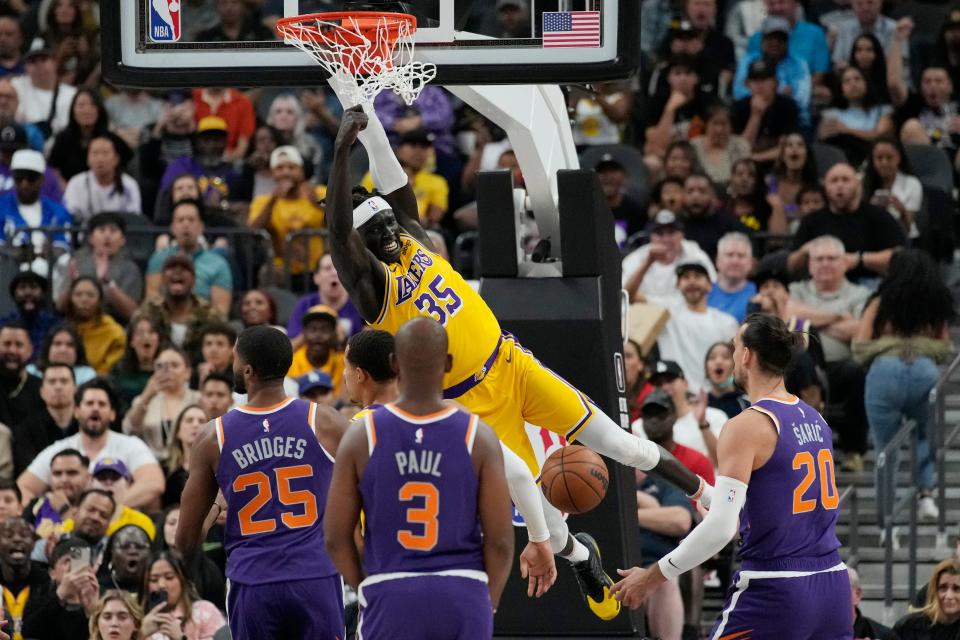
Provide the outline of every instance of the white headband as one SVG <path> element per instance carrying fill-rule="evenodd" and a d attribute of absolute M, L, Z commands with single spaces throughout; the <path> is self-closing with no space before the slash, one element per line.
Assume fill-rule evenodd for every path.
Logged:
<path fill-rule="evenodd" d="M 386 210 L 392 210 L 392 207 L 382 198 L 378 196 L 374 196 L 364 201 L 353 210 L 353 227 L 357 229 L 372 218 L 381 211 Z"/>

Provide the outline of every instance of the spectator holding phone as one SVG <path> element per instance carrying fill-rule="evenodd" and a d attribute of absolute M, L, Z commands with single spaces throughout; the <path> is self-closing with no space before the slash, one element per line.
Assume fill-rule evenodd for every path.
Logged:
<path fill-rule="evenodd" d="M 144 610 L 149 611 L 143 621 L 142 634 L 148 640 L 211 640 L 216 631 L 226 623 L 224 617 L 213 603 L 199 598 L 193 585 L 188 579 L 183 561 L 178 552 L 168 550 L 157 552 L 152 556 L 146 576 L 142 602 Z"/>
<path fill-rule="evenodd" d="M 923 185 L 913 173 L 901 142 L 894 136 L 878 138 L 873 144 L 869 153 L 863 181 L 864 194 L 871 204 L 887 210 L 893 217 L 899 221 L 910 238 L 918 237 L 919 233 L 915 220 L 917 212 L 921 209 L 923 198 Z"/>
<path fill-rule="evenodd" d="M 79 537 L 67 536 L 57 543 L 50 555 L 48 572 L 52 588 L 34 594 L 28 602 L 24 613 L 23 636 L 30 638 L 87 638 L 88 617 L 95 609 L 98 603 L 99 587 L 93 565 L 97 560 L 89 543 Z"/>

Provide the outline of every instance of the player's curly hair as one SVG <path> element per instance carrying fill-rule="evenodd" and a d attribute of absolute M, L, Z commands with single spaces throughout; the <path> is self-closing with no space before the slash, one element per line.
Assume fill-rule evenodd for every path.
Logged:
<path fill-rule="evenodd" d="M 364 186 L 358 185 L 352 188 L 352 206 L 355 208 L 365 201 L 373 197 L 382 196 L 380 192 L 375 189 L 372 191 L 367 190 Z"/>

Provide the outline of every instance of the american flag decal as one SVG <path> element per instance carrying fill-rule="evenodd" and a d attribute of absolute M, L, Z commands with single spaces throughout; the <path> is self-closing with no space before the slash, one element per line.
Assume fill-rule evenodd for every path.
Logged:
<path fill-rule="evenodd" d="M 566 11 L 562 12 L 543 12 L 543 36 L 542 40 L 544 48 L 559 48 L 563 47 L 592 48 L 600 47 L 601 43 L 600 22 L 600 11 Z"/>

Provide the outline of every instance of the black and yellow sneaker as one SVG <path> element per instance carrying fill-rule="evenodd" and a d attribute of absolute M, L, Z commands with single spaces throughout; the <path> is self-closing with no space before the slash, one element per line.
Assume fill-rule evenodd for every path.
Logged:
<path fill-rule="evenodd" d="M 588 559 L 580 562 L 570 563 L 574 571 L 583 597 L 592 612 L 601 619 L 607 621 L 616 617 L 620 611 L 620 602 L 610 596 L 610 589 L 615 582 L 606 574 L 602 566 L 600 550 L 595 540 L 588 533 L 578 533 L 573 536 L 588 549 L 589 555 Z"/>

